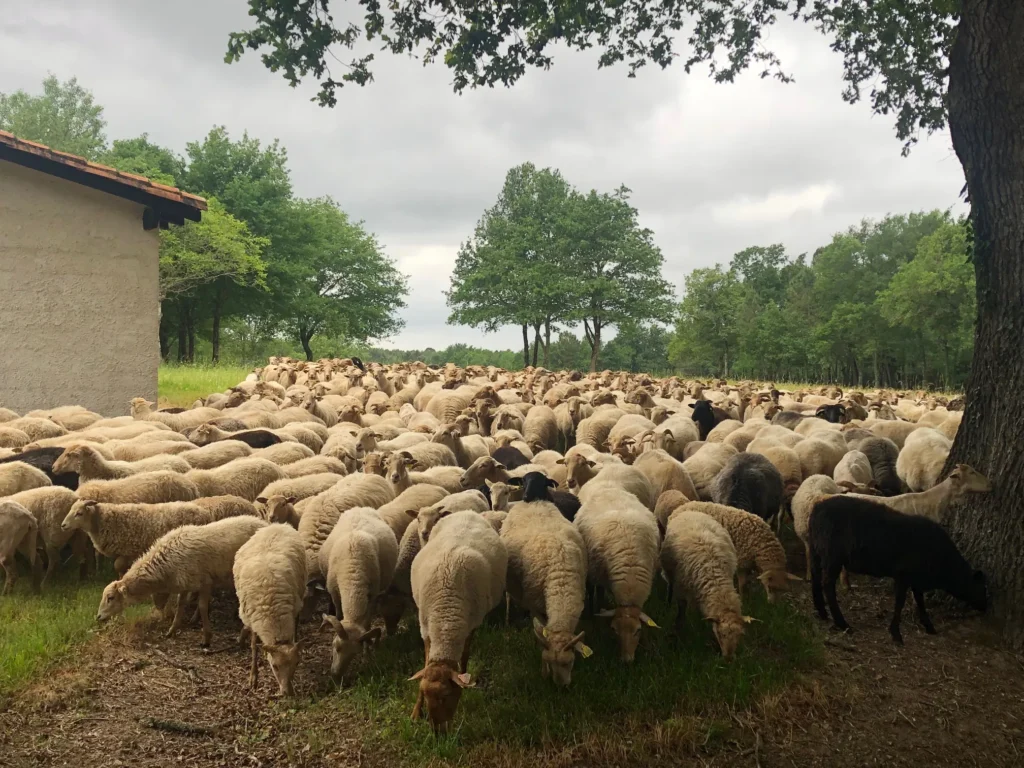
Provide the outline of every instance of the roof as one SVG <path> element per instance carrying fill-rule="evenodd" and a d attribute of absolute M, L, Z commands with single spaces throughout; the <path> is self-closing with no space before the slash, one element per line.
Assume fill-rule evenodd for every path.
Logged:
<path fill-rule="evenodd" d="M 205 199 L 170 186 L 158 183 L 139 175 L 117 170 L 107 166 L 91 162 L 81 157 L 52 149 L 41 144 L 19 138 L 8 132 L 0 131 L 0 160 L 5 160 L 145 205 L 143 224 L 146 229 L 165 228 L 171 223 L 182 225 L 185 219 L 199 221 L 208 204 Z"/>

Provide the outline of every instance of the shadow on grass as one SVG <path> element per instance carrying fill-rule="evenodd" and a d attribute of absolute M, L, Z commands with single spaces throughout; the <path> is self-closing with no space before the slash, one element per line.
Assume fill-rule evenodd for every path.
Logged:
<path fill-rule="evenodd" d="M 646 607 L 662 629 L 645 629 L 635 664 L 628 666 L 618 661 L 617 644 L 605 620 L 585 620 L 581 625 L 595 654 L 588 659 L 576 659 L 571 688 L 562 691 L 540 677 L 540 655 L 528 624 L 487 623 L 475 635 L 470 669 L 479 687 L 463 694 L 453 734 L 436 739 L 424 721 L 414 724 L 409 720 L 417 685 L 407 680 L 422 665 L 422 643 L 415 625 L 382 643 L 364 662 L 354 686 L 314 702 L 305 714 L 314 716 L 340 710 L 367 718 L 367 737 L 371 743 L 387 744 L 413 763 L 444 761 L 497 764 L 529 761 L 524 751 L 548 753 L 582 749 L 589 759 L 629 762 L 658 754 L 661 748 L 704 745 L 729 727 L 729 711 L 748 707 L 767 694 L 785 687 L 802 671 L 819 665 L 823 651 L 810 619 L 785 601 L 770 606 L 760 591 L 745 596 L 745 611 L 761 620 L 749 627 L 736 657 L 730 664 L 720 657 L 709 625 L 692 611 L 681 634 L 673 630 L 675 609 L 654 596 Z"/>

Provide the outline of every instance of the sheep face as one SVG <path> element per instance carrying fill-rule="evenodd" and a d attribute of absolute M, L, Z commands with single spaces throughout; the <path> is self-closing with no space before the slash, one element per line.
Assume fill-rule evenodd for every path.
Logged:
<path fill-rule="evenodd" d="M 815 416 L 829 422 L 834 423 L 843 424 L 849 421 L 847 410 L 842 404 L 835 404 L 833 405 L 825 405 L 818 408 L 815 412 Z"/>
<path fill-rule="evenodd" d="M 948 477 L 953 480 L 954 487 L 959 494 L 970 492 L 982 493 L 991 491 L 991 484 L 989 480 L 979 472 L 968 465 L 964 464 L 958 464 L 952 471 Z"/>
<path fill-rule="evenodd" d="M 279 495 L 275 495 L 269 498 L 259 497 L 255 501 L 264 506 L 264 518 L 271 523 L 277 523 L 290 524 L 297 528 L 298 516 L 293 506 L 297 501 L 297 497 L 286 497 Z"/>
<path fill-rule="evenodd" d="M 455 662 L 444 660 L 431 662 L 409 680 L 419 680 L 419 692 L 412 716 L 415 721 L 421 716 L 423 704 L 426 703 L 427 717 L 436 733 L 446 733 L 455 714 L 463 688 L 475 687 L 469 674 L 460 674 Z"/>
<path fill-rule="evenodd" d="M 128 603 L 127 589 L 124 585 L 122 581 L 114 581 L 105 588 L 102 595 L 96 618 L 98 622 L 103 622 L 120 614 L 123 612 Z"/>
<path fill-rule="evenodd" d="M 324 615 L 321 629 L 328 627 L 334 630 L 332 641 L 332 658 L 330 674 L 336 684 L 341 685 L 347 674 L 353 661 L 360 655 L 364 646 L 378 639 L 381 634 L 381 629 L 377 628 L 366 631 L 353 623 L 345 623 L 332 616 Z"/>
<path fill-rule="evenodd" d="M 84 447 L 80 446 L 68 447 L 54 462 L 52 468 L 52 472 L 56 474 L 81 471 L 81 464 L 84 451 Z"/>
<path fill-rule="evenodd" d="M 375 451 L 366 454 L 363 463 L 363 472 L 366 474 L 375 474 L 381 476 L 385 476 L 387 472 L 387 458 L 384 454 Z"/>
<path fill-rule="evenodd" d="M 723 619 L 709 618 L 717 641 L 724 659 L 731 659 L 734 655 L 745 629 L 743 620 L 730 617 Z"/>
<path fill-rule="evenodd" d="M 398 485 L 408 477 L 408 467 L 415 463 L 411 454 L 403 451 L 391 454 L 388 459 L 387 468 L 387 475 L 390 482 L 394 485 Z"/>
<path fill-rule="evenodd" d="M 555 462 L 566 466 L 567 474 L 567 484 L 569 488 L 574 489 L 580 488 L 595 475 L 596 462 L 588 459 L 581 454 L 573 454 L 564 459 L 560 459 Z"/>
<path fill-rule="evenodd" d="M 483 484 L 486 479 L 497 483 L 501 478 L 500 473 L 506 470 L 505 466 L 491 457 L 480 457 L 460 476 L 460 485 L 467 489 L 476 488 Z"/>
<path fill-rule="evenodd" d="M 451 514 L 452 510 L 445 508 L 443 502 L 424 509 L 419 512 L 417 516 L 420 542 L 421 546 L 425 546 L 429 539 L 430 532 L 441 519 Z"/>
<path fill-rule="evenodd" d="M 192 442 L 198 446 L 202 446 L 214 441 L 213 440 L 213 428 L 209 425 L 203 424 L 195 428 L 192 432 L 190 438 Z"/>
<path fill-rule="evenodd" d="M 298 643 L 282 643 L 274 645 L 265 646 L 266 655 L 273 674 L 279 686 L 279 691 L 282 696 L 293 697 L 294 693 L 292 680 L 300 659 L 300 649 Z"/>
<path fill-rule="evenodd" d="M 135 397 L 130 402 L 130 409 L 132 417 L 138 419 L 150 414 L 150 410 L 154 403 L 141 397 Z"/>
<path fill-rule="evenodd" d="M 371 429 L 365 428 L 357 432 L 355 444 L 357 458 L 362 458 L 366 454 L 377 449 L 376 435 Z"/>
<path fill-rule="evenodd" d="M 491 509 L 497 511 L 508 511 L 509 494 L 510 492 L 508 484 L 498 482 L 492 485 L 490 489 L 491 497 Z"/>
<path fill-rule="evenodd" d="M 623 662 L 630 663 L 634 661 L 637 648 L 639 643 L 642 625 L 647 622 L 654 623 L 636 607 L 618 607 L 612 611 L 602 611 L 598 616 L 611 617 L 612 630 L 618 636 L 620 651 L 620 658 Z"/>
<path fill-rule="evenodd" d="M 791 582 L 795 580 L 800 580 L 799 577 L 790 574 L 783 569 L 771 569 L 760 574 L 758 578 L 766 589 L 767 597 L 770 603 L 774 603 L 779 593 L 788 590 Z"/>
<path fill-rule="evenodd" d="M 582 644 L 585 632 L 575 636 L 567 632 L 549 632 L 538 620 L 534 618 L 534 630 L 536 638 L 541 647 L 542 666 L 541 671 L 542 677 L 546 678 L 551 677 L 555 684 L 562 687 L 567 687 L 571 681 L 571 674 L 575 659 L 576 648 L 585 648 Z"/>
<path fill-rule="evenodd" d="M 81 529 L 88 532 L 92 528 L 92 524 L 95 514 L 98 509 L 98 502 L 91 500 L 79 500 L 74 503 L 61 524 L 61 529 L 65 531 L 77 529 Z"/>

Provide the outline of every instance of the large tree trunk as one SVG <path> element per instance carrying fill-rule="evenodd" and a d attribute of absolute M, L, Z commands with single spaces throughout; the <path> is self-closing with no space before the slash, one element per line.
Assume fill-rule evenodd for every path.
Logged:
<path fill-rule="evenodd" d="M 212 351 L 212 362 L 215 364 L 219 363 L 220 349 L 221 311 L 223 300 L 223 288 L 218 287 L 214 295 L 214 301 L 212 311 L 212 331 L 211 335 Z"/>
<path fill-rule="evenodd" d="M 549 316 L 545 321 L 545 330 L 543 354 L 543 364 L 545 368 L 549 368 L 549 352 L 550 346 L 551 324 L 551 319 Z"/>
<path fill-rule="evenodd" d="M 307 329 L 300 329 L 299 334 L 301 344 L 307 361 L 313 361 L 313 352 L 311 348 L 311 339 L 314 334 L 314 332 Z"/>
<path fill-rule="evenodd" d="M 989 580 L 991 613 L 1014 648 L 1024 647 L 1024 477 L 1021 447 L 1024 443 L 1024 416 L 1020 408 L 1020 395 L 1024 388 L 1024 307 L 1024 86 L 1024 4 L 1019 0 L 963 0 L 958 34 L 950 55 L 949 119 L 954 148 L 965 170 L 972 209 L 977 296 L 977 315 L 974 356 L 966 389 L 966 409 L 947 467 L 959 462 L 970 464 L 990 477 L 994 489 L 990 494 L 972 495 L 952 509 L 949 522 L 953 536 L 973 565 L 984 570 Z"/>
<path fill-rule="evenodd" d="M 534 325 L 534 340 L 532 356 L 532 365 L 537 368 L 538 362 L 538 357 L 540 342 L 540 334 L 541 324 Z"/>
<path fill-rule="evenodd" d="M 530 350 L 529 337 L 528 333 L 529 329 L 527 324 L 523 324 L 522 328 L 524 356 L 524 368 L 529 367 L 530 365 Z"/>
<path fill-rule="evenodd" d="M 600 321 L 595 319 L 592 330 L 592 348 L 590 366 L 590 373 L 596 373 L 597 371 L 601 347 L 601 328 Z"/>

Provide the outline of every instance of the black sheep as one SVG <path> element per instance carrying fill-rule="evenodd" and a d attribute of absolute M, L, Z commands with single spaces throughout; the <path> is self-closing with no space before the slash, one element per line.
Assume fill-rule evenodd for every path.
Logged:
<path fill-rule="evenodd" d="M 873 436 L 856 444 L 855 448 L 866 455 L 871 465 L 874 485 L 882 495 L 888 496 L 900 495 L 903 491 L 903 486 L 896 470 L 896 463 L 899 453 L 899 449 L 894 442 L 886 438 Z"/>
<path fill-rule="evenodd" d="M 831 423 L 843 424 L 849 421 L 846 408 L 840 404 L 831 404 L 829 405 L 823 405 L 816 409 L 815 416 Z"/>
<path fill-rule="evenodd" d="M 258 449 L 268 447 L 282 442 L 282 438 L 270 431 L 265 429 L 251 429 L 231 433 L 230 439 L 234 440 L 238 440 L 245 443 L 254 449 Z"/>
<path fill-rule="evenodd" d="M 709 432 L 718 424 L 731 417 L 725 410 L 712 405 L 711 401 L 703 400 L 699 400 L 688 405 L 693 411 L 691 419 L 698 425 L 700 440 L 705 440 Z"/>
<path fill-rule="evenodd" d="M 77 490 L 79 483 L 79 473 L 69 472 L 56 474 L 51 470 L 56 459 L 64 453 L 64 447 L 43 447 L 43 448 L 31 449 L 7 458 L 0 459 L 0 463 L 15 462 L 24 462 L 44 472 L 49 478 L 53 484 L 65 487 L 71 490 Z"/>
<path fill-rule="evenodd" d="M 903 514 L 874 501 L 835 495 L 815 504 L 809 526 L 813 602 L 819 616 L 827 620 L 826 598 L 835 627 L 842 630 L 850 630 L 837 602 L 835 583 L 842 570 L 877 577 L 889 577 L 895 579 L 895 608 L 889 631 L 894 641 L 901 644 L 900 620 L 908 588 L 913 592 L 919 621 L 930 635 L 936 632 L 924 606 L 924 592 L 940 588 L 981 612 L 987 608 L 986 580 L 983 573 L 972 569 L 941 526 L 927 518 Z"/>
<path fill-rule="evenodd" d="M 776 467 L 765 457 L 759 454 L 741 453 L 732 457 L 715 478 L 711 487 L 711 494 L 714 502 L 750 512 L 765 520 L 771 520 L 778 512 L 784 499 L 784 486 L 782 476 Z"/>
<path fill-rule="evenodd" d="M 492 455 L 493 458 L 504 466 L 506 470 L 510 471 L 530 463 L 530 459 L 524 455 L 521 451 L 514 447 L 510 446 L 505 446 L 497 448 Z"/>
<path fill-rule="evenodd" d="M 509 478 L 508 485 L 515 487 L 523 487 L 523 502 L 541 501 L 547 501 L 554 504 L 565 519 L 572 522 L 581 505 L 579 499 L 573 494 L 566 491 L 556 490 L 557 482 L 549 478 L 541 472 L 529 472 L 521 478 Z"/>

